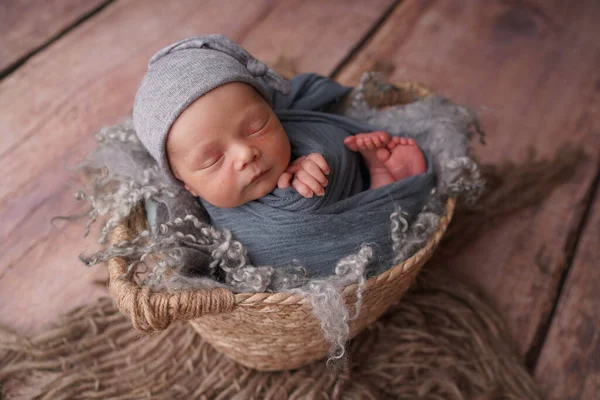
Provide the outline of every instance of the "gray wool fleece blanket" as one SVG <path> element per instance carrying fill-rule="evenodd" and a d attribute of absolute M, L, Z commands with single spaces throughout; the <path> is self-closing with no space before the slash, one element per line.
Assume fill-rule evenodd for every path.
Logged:
<path fill-rule="evenodd" d="M 375 252 L 370 270 L 388 267 L 393 258 L 390 222 L 390 214 L 401 209 L 408 221 L 420 212 L 435 182 L 432 164 L 428 159 L 428 171 L 373 190 L 369 189 L 369 177 L 360 154 L 347 150 L 343 143 L 344 138 L 357 133 L 374 131 L 380 128 L 326 111 L 352 89 L 325 78 L 312 74 L 304 74 L 292 79 L 292 92 L 288 95 L 273 94 L 274 109 L 288 135 L 292 148 L 292 159 L 315 152 L 322 153 L 330 168 L 329 182 L 323 197 L 304 198 L 293 189 L 277 189 L 262 198 L 231 209 L 221 209 L 202 201 L 213 225 L 231 230 L 235 239 L 243 243 L 253 264 L 277 266 L 288 265 L 295 261 L 305 267 L 311 277 L 334 275 L 335 266 L 341 258 L 357 252 L 362 244 L 369 244 Z"/>

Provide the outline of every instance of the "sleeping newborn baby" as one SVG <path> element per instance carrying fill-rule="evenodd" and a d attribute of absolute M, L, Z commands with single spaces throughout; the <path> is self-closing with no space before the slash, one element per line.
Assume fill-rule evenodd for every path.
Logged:
<path fill-rule="evenodd" d="M 233 82 L 213 89 L 196 100 L 182 112 L 172 125 L 166 140 L 166 156 L 173 175 L 184 184 L 187 190 L 214 206 L 225 208 L 236 207 L 265 196 L 276 188 L 286 188 L 291 186 L 301 195 L 307 198 L 324 195 L 329 168 L 323 154 L 315 153 L 298 157 L 290 163 L 290 141 L 275 112 L 260 94 L 251 86 L 245 83 Z M 370 188 L 374 189 L 406 177 L 425 172 L 426 168 L 425 159 L 413 139 L 392 137 L 384 131 L 350 135 L 343 140 L 346 147 L 362 154 L 370 177 Z"/>
<path fill-rule="evenodd" d="M 314 74 L 301 75 L 288 82 L 234 43 L 219 34 L 185 39 L 164 48 L 153 57 L 136 97 L 133 114 L 136 133 L 168 178 L 198 197 L 214 225 L 231 230 L 235 238 L 246 246 L 251 261 L 256 265 L 287 265 L 297 259 L 314 276 L 330 275 L 338 259 L 356 251 L 363 242 L 376 246 L 379 264 L 391 260 L 389 215 L 400 208 L 410 217 L 419 212 L 426 196 L 433 185 L 433 174 L 428 168 L 424 155 L 412 139 L 397 137 L 357 121 L 327 112 L 351 89 Z"/>

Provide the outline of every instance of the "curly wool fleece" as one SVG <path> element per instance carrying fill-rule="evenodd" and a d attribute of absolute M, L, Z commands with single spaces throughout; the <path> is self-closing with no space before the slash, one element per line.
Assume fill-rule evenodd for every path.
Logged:
<path fill-rule="evenodd" d="M 104 243 L 109 232 L 124 218 L 129 217 L 142 202 L 156 220 L 153 230 L 140 232 L 132 241 L 118 244 L 81 259 L 89 266 L 117 256 L 127 257 L 130 261 L 128 273 L 140 272 L 153 255 L 160 255 L 162 260 L 152 267 L 147 279 L 139 283 L 161 290 L 173 290 L 189 288 L 225 287 L 235 292 L 272 292 L 292 290 L 308 297 L 316 316 L 321 320 L 325 335 L 333 343 L 332 354 L 341 358 L 348 331 L 349 313 L 341 300 L 340 289 L 348 284 L 365 282 L 365 268 L 372 254 L 368 246 L 363 246 L 358 253 L 342 259 L 336 267 L 336 275 L 316 281 L 307 276 L 301 265 L 269 266 L 255 266 L 250 264 L 243 244 L 234 240 L 229 232 L 211 226 L 195 198 L 182 188 L 167 181 L 154 160 L 138 141 L 130 119 L 117 126 L 105 128 L 96 134 L 99 148 L 89 156 L 82 168 L 96 173 L 97 177 L 90 193 L 79 192 L 79 197 L 91 203 L 88 226 L 100 216 L 108 217 L 100 235 L 100 242 Z M 438 182 L 424 209 L 409 226 L 400 209 L 390 216 L 392 237 L 397 263 L 409 258 L 424 245 L 437 227 L 444 212 L 443 198 L 450 194 L 474 199 L 484 186 L 477 166 L 469 157 L 469 140 L 472 135 L 471 128 L 478 125 L 471 111 L 437 95 L 405 106 L 393 107 L 380 111 L 371 108 L 365 100 L 365 89 L 375 86 L 382 92 L 391 88 L 377 75 L 365 73 L 360 84 L 348 96 L 347 107 L 337 112 L 358 118 L 378 119 L 380 125 L 393 128 L 402 125 L 402 135 L 416 138 L 433 159 Z"/>

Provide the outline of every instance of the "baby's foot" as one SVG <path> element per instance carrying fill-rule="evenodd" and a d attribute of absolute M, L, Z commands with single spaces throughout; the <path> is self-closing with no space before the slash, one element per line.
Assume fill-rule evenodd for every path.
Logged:
<path fill-rule="evenodd" d="M 385 165 L 382 160 L 386 160 L 390 158 L 390 152 L 386 147 L 390 142 L 390 136 L 387 132 L 377 131 L 376 132 L 362 133 L 345 138 L 344 143 L 349 150 L 361 153 L 370 175 L 371 184 L 370 188 L 376 188 L 396 181 L 388 169 Z"/>
<path fill-rule="evenodd" d="M 370 173 L 371 183 L 371 188 L 374 189 L 413 175 L 425 172 L 426 168 L 425 160 L 423 154 L 417 146 L 413 139 L 409 139 L 396 137 L 391 137 L 387 132 L 377 131 L 378 132 L 363 133 L 348 137 L 343 141 L 349 150 L 360 152 Z"/>
<path fill-rule="evenodd" d="M 378 151 L 377 155 L 380 161 L 385 165 L 389 172 L 393 177 L 395 181 L 426 172 L 426 163 L 424 155 L 417 145 L 414 139 L 397 137 L 393 136 L 387 145 L 385 151 Z"/>

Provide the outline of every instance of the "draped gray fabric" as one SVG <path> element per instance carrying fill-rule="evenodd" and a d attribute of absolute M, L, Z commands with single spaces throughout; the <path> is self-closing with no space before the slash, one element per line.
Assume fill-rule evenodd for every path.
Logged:
<path fill-rule="evenodd" d="M 379 128 L 349 118 L 325 112 L 351 89 L 325 78 L 312 74 L 304 74 L 292 79 L 292 91 L 288 96 L 271 92 L 275 111 L 289 137 L 292 148 L 292 159 L 315 152 L 323 154 L 331 170 L 323 197 L 304 198 L 292 188 L 276 189 L 264 197 L 235 208 L 219 209 L 202 200 L 213 225 L 231 230 L 235 238 L 246 247 L 252 263 L 258 265 L 284 266 L 296 260 L 307 269 L 310 277 L 332 275 L 337 262 L 343 257 L 357 252 L 362 243 L 373 246 L 375 258 L 370 271 L 386 268 L 393 258 L 389 216 L 393 211 L 403 210 L 408 221 L 419 213 L 435 182 L 432 164 L 428 158 L 428 171 L 373 190 L 369 189 L 368 174 L 359 154 L 347 150 L 343 143 L 344 138 L 357 133 L 373 131 Z"/>

